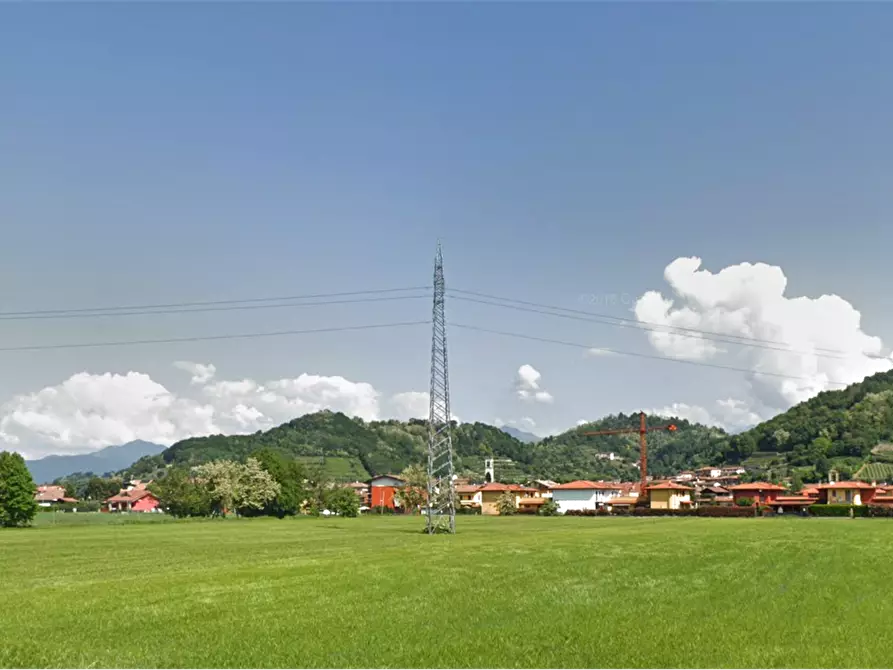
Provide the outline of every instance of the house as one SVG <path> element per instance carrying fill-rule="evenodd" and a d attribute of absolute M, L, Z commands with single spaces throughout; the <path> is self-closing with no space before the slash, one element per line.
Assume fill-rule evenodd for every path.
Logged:
<path fill-rule="evenodd" d="M 520 497 L 517 501 L 517 506 L 519 510 L 527 511 L 530 513 L 536 513 L 542 505 L 548 502 L 549 498 L 537 496 L 538 497 Z"/>
<path fill-rule="evenodd" d="M 817 500 L 819 498 L 820 492 L 819 488 L 814 485 L 805 485 L 797 495 L 806 496 Z"/>
<path fill-rule="evenodd" d="M 819 491 L 819 502 L 823 504 L 864 505 L 872 503 L 878 487 L 859 481 L 845 481 L 826 484 L 821 484 L 816 487 Z"/>
<path fill-rule="evenodd" d="M 381 507 L 385 507 L 393 509 L 400 506 L 395 503 L 394 495 L 397 489 L 403 487 L 407 483 L 402 479 L 394 475 L 379 475 L 372 478 L 369 483 L 371 495 L 370 501 L 372 508 Z"/>
<path fill-rule="evenodd" d="M 787 512 L 803 513 L 807 510 L 809 506 L 815 503 L 816 499 L 809 496 L 801 495 L 792 495 L 788 496 L 777 496 L 772 500 L 771 505 L 774 511 L 780 514 Z"/>
<path fill-rule="evenodd" d="M 696 501 L 700 504 L 724 506 L 732 505 L 734 500 L 730 491 L 723 487 L 716 485 L 709 485 L 698 489 L 696 486 Z"/>
<path fill-rule="evenodd" d="M 675 481 L 686 481 L 686 482 L 695 480 L 696 474 L 692 471 L 681 471 L 672 479 Z"/>
<path fill-rule="evenodd" d="M 35 495 L 35 499 L 39 507 L 50 507 L 54 504 L 63 503 L 70 503 L 77 502 L 78 499 L 66 497 L 64 487 L 55 485 L 42 485 L 37 487 Z"/>
<path fill-rule="evenodd" d="M 774 484 L 766 482 L 751 482 L 753 483 L 740 484 L 730 487 L 736 505 L 741 499 L 750 499 L 753 503 L 760 504 L 771 504 L 779 495 L 783 495 L 787 492 L 784 487 Z"/>
<path fill-rule="evenodd" d="M 718 467 L 709 466 L 698 468 L 695 472 L 697 478 L 701 480 L 717 479 L 723 475 L 722 469 Z"/>
<path fill-rule="evenodd" d="M 504 484 L 495 482 L 491 482 L 477 488 L 480 496 L 481 513 L 485 515 L 498 515 L 498 500 L 507 492 L 512 492 L 516 508 L 522 498 L 531 498 L 535 497 L 536 489 L 529 487 L 525 487 L 515 484 Z"/>
<path fill-rule="evenodd" d="M 610 503 L 612 499 L 619 497 L 626 491 L 624 485 L 618 482 L 594 482 L 586 480 L 578 480 L 556 486 L 552 490 L 552 498 L 558 507 L 559 513 L 563 514 L 572 510 L 593 510 Z"/>
<path fill-rule="evenodd" d="M 560 485 L 558 483 L 551 480 L 535 480 L 533 483 L 533 487 L 537 490 L 539 497 L 546 498 L 552 498 L 552 489 Z"/>
<path fill-rule="evenodd" d="M 668 481 L 651 485 L 645 488 L 649 503 L 650 509 L 664 509 L 673 510 L 688 507 L 692 504 L 691 494 L 694 489 L 691 487 Z"/>
<path fill-rule="evenodd" d="M 162 512 L 158 498 L 153 493 L 148 490 L 147 485 L 137 481 L 137 485 L 123 489 L 117 494 L 105 500 L 105 511 L 112 512 Z"/>
<path fill-rule="evenodd" d="M 461 484 L 457 484 L 455 487 L 457 498 L 460 506 L 470 508 L 481 508 L 481 503 L 482 495 L 480 491 L 481 485 Z"/>
<path fill-rule="evenodd" d="M 618 509 L 628 509 L 634 507 L 638 499 L 638 495 L 621 495 L 610 500 L 606 506 L 609 510 Z"/>

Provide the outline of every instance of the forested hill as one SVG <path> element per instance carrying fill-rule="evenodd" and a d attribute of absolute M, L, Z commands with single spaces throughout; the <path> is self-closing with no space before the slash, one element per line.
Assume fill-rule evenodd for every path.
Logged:
<path fill-rule="evenodd" d="M 649 473 L 659 477 L 704 465 L 743 463 L 754 477 L 776 479 L 795 474 L 807 482 L 826 477 L 833 466 L 843 475 L 893 480 L 893 371 L 875 375 L 842 390 L 823 393 L 740 435 L 730 436 L 720 429 L 690 423 L 683 419 L 648 416 L 648 426 L 677 424 L 677 432 L 649 432 Z M 426 424 L 425 420 L 368 422 L 326 410 L 299 418 L 265 432 L 241 436 L 216 436 L 183 440 L 156 456 L 141 458 L 126 474 L 143 477 L 159 474 L 167 464 L 196 464 L 220 458 L 243 459 L 260 448 L 269 447 L 309 463 L 322 464 L 330 475 L 342 480 L 365 479 L 374 474 L 401 471 L 405 466 L 426 462 Z M 531 477 L 566 481 L 579 478 L 637 480 L 638 435 L 590 436 L 585 432 L 638 427 L 638 414 L 610 416 L 534 443 L 525 443 L 494 426 L 481 423 L 459 424 L 453 430 L 456 472 L 463 476 L 482 479 L 486 457 L 496 457 L 497 478 L 505 482 L 522 481 Z"/>
<path fill-rule="evenodd" d="M 147 477 L 159 474 L 167 464 L 197 464 L 217 459 L 243 459 L 261 448 L 268 447 L 311 464 L 320 464 L 332 476 L 342 480 L 365 479 L 372 475 L 400 471 L 409 464 L 423 464 L 426 460 L 427 423 L 422 420 L 369 422 L 328 411 L 303 416 L 268 431 L 247 435 L 192 438 L 177 443 L 156 456 L 139 459 L 126 473 L 134 477 Z M 496 478 L 508 482 L 525 480 L 532 477 L 566 481 L 578 478 L 608 478 L 637 479 L 636 461 L 638 444 L 636 435 L 597 437 L 585 436 L 584 431 L 638 426 L 638 415 L 609 417 L 533 444 L 523 442 L 496 427 L 481 423 L 465 423 L 454 426 L 453 437 L 456 470 L 459 475 L 479 480 L 484 476 L 484 458 L 496 457 Z M 673 421 L 680 429 L 674 433 L 653 433 L 649 435 L 651 450 L 650 472 L 657 475 L 669 474 L 681 468 L 717 463 L 721 458 L 728 437 L 720 430 L 692 424 L 684 420 L 649 416 L 649 425 L 663 425 Z M 614 461 L 606 457 L 611 451 L 616 455 Z"/>
<path fill-rule="evenodd" d="M 825 476 L 830 466 L 838 467 L 844 476 L 855 475 L 864 463 L 893 461 L 893 447 L 886 443 L 893 442 L 893 370 L 873 375 L 844 389 L 824 392 L 757 426 L 730 439 L 729 458 L 744 461 L 759 454 L 778 453 L 777 461 L 793 467 L 814 468 L 818 476 Z"/>

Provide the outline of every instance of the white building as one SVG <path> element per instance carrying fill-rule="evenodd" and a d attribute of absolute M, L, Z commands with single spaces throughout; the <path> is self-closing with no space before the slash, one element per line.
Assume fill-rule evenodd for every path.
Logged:
<path fill-rule="evenodd" d="M 579 480 L 556 486 L 552 491 L 552 499 L 558 507 L 559 513 L 563 514 L 569 511 L 594 510 L 607 504 L 613 499 L 621 496 L 624 488 L 617 482 L 595 482 L 583 480 Z"/>

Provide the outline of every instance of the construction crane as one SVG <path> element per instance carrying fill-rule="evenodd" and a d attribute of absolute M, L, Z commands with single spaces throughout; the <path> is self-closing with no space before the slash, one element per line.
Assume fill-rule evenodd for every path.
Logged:
<path fill-rule="evenodd" d="M 645 489 L 647 485 L 647 453 L 646 434 L 651 431 L 664 431 L 675 432 L 677 428 L 676 424 L 671 424 L 660 426 L 646 427 L 646 414 L 640 411 L 640 424 L 638 428 L 630 428 L 609 430 L 593 431 L 587 431 L 582 434 L 589 436 L 606 435 L 629 434 L 638 433 L 640 437 L 640 475 L 641 479 L 640 492 L 641 497 L 645 495 Z"/>

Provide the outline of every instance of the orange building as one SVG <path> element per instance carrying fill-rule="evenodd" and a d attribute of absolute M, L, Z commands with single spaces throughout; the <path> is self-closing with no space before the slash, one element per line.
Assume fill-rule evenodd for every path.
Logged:
<path fill-rule="evenodd" d="M 379 507 L 385 507 L 393 509 L 397 506 L 394 499 L 396 490 L 404 486 L 406 482 L 400 478 L 394 475 L 380 475 L 370 479 L 370 505 L 373 509 Z"/>

